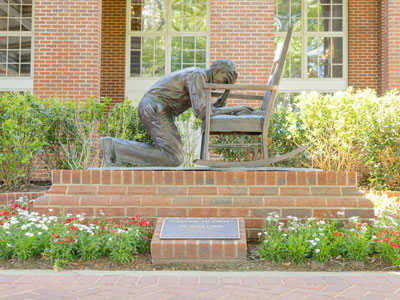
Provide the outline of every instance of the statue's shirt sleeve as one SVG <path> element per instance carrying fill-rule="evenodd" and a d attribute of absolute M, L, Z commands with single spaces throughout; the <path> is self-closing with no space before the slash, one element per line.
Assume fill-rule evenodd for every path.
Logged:
<path fill-rule="evenodd" d="M 206 75 L 202 73 L 197 73 L 192 76 L 187 82 L 188 86 L 189 94 L 192 107 L 194 113 L 197 118 L 203 120 L 206 114 L 206 93 L 204 87 L 205 82 L 206 84 Z"/>

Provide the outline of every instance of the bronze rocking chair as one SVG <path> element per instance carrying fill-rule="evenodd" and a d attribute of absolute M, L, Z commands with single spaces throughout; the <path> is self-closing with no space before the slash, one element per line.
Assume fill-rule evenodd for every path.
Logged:
<path fill-rule="evenodd" d="M 305 150 L 308 146 L 303 146 L 286 154 L 273 157 L 268 157 L 268 151 L 267 147 L 268 139 L 268 131 L 271 114 L 273 108 L 283 71 L 284 63 L 287 55 L 292 33 L 292 29 L 290 27 L 283 43 L 278 44 L 272 68 L 269 79 L 268 85 L 226 84 L 205 84 L 205 88 L 207 93 L 206 116 L 203 122 L 202 142 L 200 159 L 195 161 L 195 164 L 213 167 L 263 167 L 289 158 Z M 235 94 L 230 94 L 228 98 L 239 99 L 244 99 L 263 100 L 261 109 L 250 114 L 240 115 L 219 115 L 211 116 L 211 97 L 221 95 L 221 93 L 215 93 L 211 91 L 215 89 L 248 91 L 265 90 L 265 96 Z M 255 160 L 242 162 L 228 162 L 212 160 L 208 159 L 209 147 L 220 148 L 254 148 Z M 219 134 L 254 135 L 257 137 L 254 144 L 210 144 L 209 139 L 210 135 L 221 135 Z M 258 149 L 261 145 L 262 151 L 262 159 L 258 159 Z M 258 135 L 262 138 L 262 143 L 258 143 Z"/>

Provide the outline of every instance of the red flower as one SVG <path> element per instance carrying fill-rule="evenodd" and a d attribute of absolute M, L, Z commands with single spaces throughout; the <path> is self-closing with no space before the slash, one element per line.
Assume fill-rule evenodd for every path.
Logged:
<path fill-rule="evenodd" d="M 338 232 L 336 232 L 335 231 L 334 236 L 342 236 L 342 234 Z"/>
<path fill-rule="evenodd" d="M 71 230 L 77 231 L 78 230 L 77 227 L 73 226 L 71 226 Z"/>

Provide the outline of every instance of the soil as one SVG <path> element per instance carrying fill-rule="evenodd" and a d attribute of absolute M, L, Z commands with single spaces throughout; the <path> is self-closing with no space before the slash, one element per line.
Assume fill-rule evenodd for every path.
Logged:
<path fill-rule="evenodd" d="M 30 184 L 20 188 L 16 191 L 14 191 L 18 193 L 23 192 L 39 192 L 48 190 L 51 186 L 51 182 L 45 182 L 47 181 L 42 182 L 38 181 L 40 182 L 31 182 Z M 11 191 L 7 190 L 4 186 L 0 184 L 0 193 L 11 193 Z"/>
<path fill-rule="evenodd" d="M 75 261 L 63 266 L 63 270 L 124 270 L 147 271 L 159 270 L 178 271 L 274 271 L 326 271 L 330 272 L 349 271 L 395 271 L 397 267 L 391 266 L 381 259 L 377 258 L 372 258 L 365 262 L 352 261 L 343 259 L 334 259 L 325 263 L 318 263 L 310 261 L 302 264 L 293 264 L 289 262 L 273 263 L 275 262 L 261 260 L 258 256 L 256 251 L 258 243 L 248 243 L 248 250 L 247 261 L 243 262 L 224 264 L 190 264 L 180 263 L 157 265 L 152 265 L 150 254 L 136 256 L 131 264 L 121 264 L 111 261 L 107 258 L 97 259 L 89 262 L 80 260 Z M 50 261 L 38 258 L 27 260 L 19 260 L 15 259 L 0 262 L 0 269 L 52 269 L 53 267 Z"/>

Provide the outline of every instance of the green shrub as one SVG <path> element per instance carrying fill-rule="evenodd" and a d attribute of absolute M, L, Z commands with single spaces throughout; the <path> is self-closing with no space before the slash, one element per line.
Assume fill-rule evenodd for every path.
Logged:
<path fill-rule="evenodd" d="M 324 95 L 316 93 L 304 93 L 297 97 L 295 101 L 299 116 L 302 131 L 293 132 L 296 143 L 309 144 L 307 151 L 309 159 L 303 164 L 329 171 L 354 170 L 360 171 L 369 182 L 370 187 L 381 189 L 395 189 L 400 187 L 400 98 L 394 90 L 379 98 L 373 90 L 360 90 L 356 91 L 349 89 L 344 92 L 338 92 L 332 95 Z"/>
<path fill-rule="evenodd" d="M 269 157 L 289 152 L 301 145 L 309 145 L 308 149 L 299 155 L 277 165 L 295 167 L 308 167 L 319 168 L 326 171 L 346 171 L 353 170 L 361 172 L 363 183 L 377 189 L 400 189 L 400 98 L 394 90 L 379 98 L 373 90 L 349 90 L 330 94 L 322 94 L 315 92 L 301 94 L 295 98 L 294 106 L 286 106 L 278 105 L 272 113 L 269 131 L 270 140 L 268 145 Z M 217 148 L 216 153 L 221 154 L 224 160 L 233 161 L 244 161 L 253 159 L 252 150 L 233 149 L 225 149 Z M 239 137 L 235 136 L 221 136 L 214 139 L 216 143 L 236 142 L 240 139 L 247 143 L 254 143 L 254 138 L 250 136 Z"/>
<path fill-rule="evenodd" d="M 40 104 L 37 99 L 30 94 L 6 93 L 0 96 L 0 180 L 8 191 L 18 190 L 22 186 L 28 184 L 33 170 L 35 156 L 42 148 L 45 142 L 43 135 L 48 129 L 47 125 L 42 119 L 40 113 Z"/>
<path fill-rule="evenodd" d="M 321 262 L 325 262 L 333 258 L 345 258 L 358 261 L 364 261 L 375 256 L 379 256 L 394 266 L 400 267 L 400 238 L 399 234 L 400 228 L 399 224 L 400 218 L 399 214 L 385 215 L 381 215 L 375 219 L 369 224 L 361 223 L 358 217 L 353 217 L 348 220 L 341 218 L 344 213 L 338 212 L 338 218 L 334 219 L 322 219 L 308 218 L 302 222 L 297 217 L 290 217 L 286 227 L 283 222 L 279 222 L 279 217 L 276 213 L 272 213 L 267 217 L 266 222 L 267 226 L 263 229 L 264 233 L 258 233 L 262 242 L 258 250 L 261 259 L 266 259 L 274 261 L 291 261 L 294 263 L 302 263 L 308 260 L 313 260 Z"/>
<path fill-rule="evenodd" d="M 70 101 L 63 99 L 54 98 L 43 100 L 41 114 L 43 120 L 49 128 L 45 134 L 45 146 L 42 153 L 45 162 L 50 169 L 86 169 L 94 165 L 97 161 L 99 152 L 95 145 L 95 141 L 98 133 L 98 129 L 100 125 L 106 118 L 106 109 L 110 100 L 106 99 L 103 101 L 91 98 L 84 101 Z"/>

